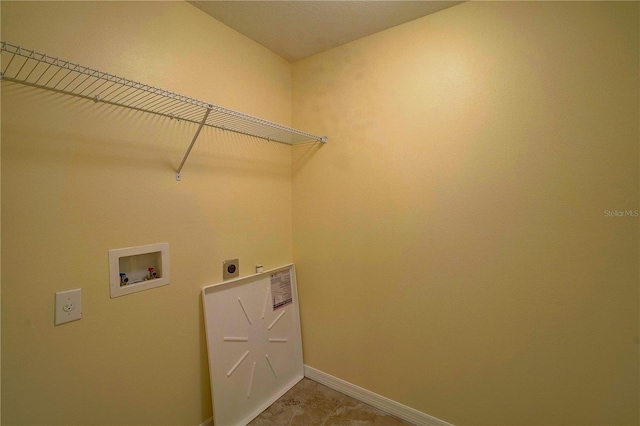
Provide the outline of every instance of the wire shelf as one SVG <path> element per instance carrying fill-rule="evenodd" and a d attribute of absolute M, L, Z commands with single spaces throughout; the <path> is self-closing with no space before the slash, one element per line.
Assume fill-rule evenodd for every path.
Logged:
<path fill-rule="evenodd" d="M 327 138 L 308 133 L 239 112 L 142 83 L 137 82 L 21 47 L 0 40 L 1 79 L 114 105 L 195 123 L 200 125 L 196 134 L 178 171 L 178 175 L 203 125 L 235 132 L 289 145 L 311 141 L 326 142 Z"/>

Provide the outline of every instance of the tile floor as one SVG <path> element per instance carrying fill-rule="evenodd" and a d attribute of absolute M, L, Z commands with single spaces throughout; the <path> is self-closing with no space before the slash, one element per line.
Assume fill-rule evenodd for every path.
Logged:
<path fill-rule="evenodd" d="M 407 423 L 368 405 L 304 377 L 302 380 L 249 424 L 251 426 L 333 426 L 342 425 L 407 426 Z"/>

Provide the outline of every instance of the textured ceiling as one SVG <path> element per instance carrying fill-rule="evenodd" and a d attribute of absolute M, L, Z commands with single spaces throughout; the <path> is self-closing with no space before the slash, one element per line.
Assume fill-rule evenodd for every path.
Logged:
<path fill-rule="evenodd" d="M 290 62 L 295 61 L 369 35 L 461 3 L 461 1 L 406 1 L 402 0 L 388 1 L 366 1 L 362 0 L 342 1 L 322 0 L 324 1 L 189 1 L 195 6 L 219 21 L 261 44 Z"/>

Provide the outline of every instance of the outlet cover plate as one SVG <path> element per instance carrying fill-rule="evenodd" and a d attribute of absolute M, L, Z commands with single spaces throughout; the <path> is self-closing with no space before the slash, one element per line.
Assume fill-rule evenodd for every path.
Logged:
<path fill-rule="evenodd" d="M 239 277 L 239 259 L 230 259 L 223 262 L 223 280 L 226 280 Z"/>
<path fill-rule="evenodd" d="M 82 318 L 82 303 L 81 290 L 79 287 L 78 289 L 56 292 L 55 301 L 55 325 L 57 325 L 72 321 L 78 320 Z"/>

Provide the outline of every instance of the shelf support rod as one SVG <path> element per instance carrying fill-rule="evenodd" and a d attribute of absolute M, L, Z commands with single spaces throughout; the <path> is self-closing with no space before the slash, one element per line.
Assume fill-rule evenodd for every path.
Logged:
<path fill-rule="evenodd" d="M 177 170 L 176 175 L 176 180 L 181 182 L 181 171 L 186 161 L 189 156 L 192 149 L 212 109 L 213 108 L 207 108 L 203 118 L 199 124 L 198 128 L 184 156 Z"/>

